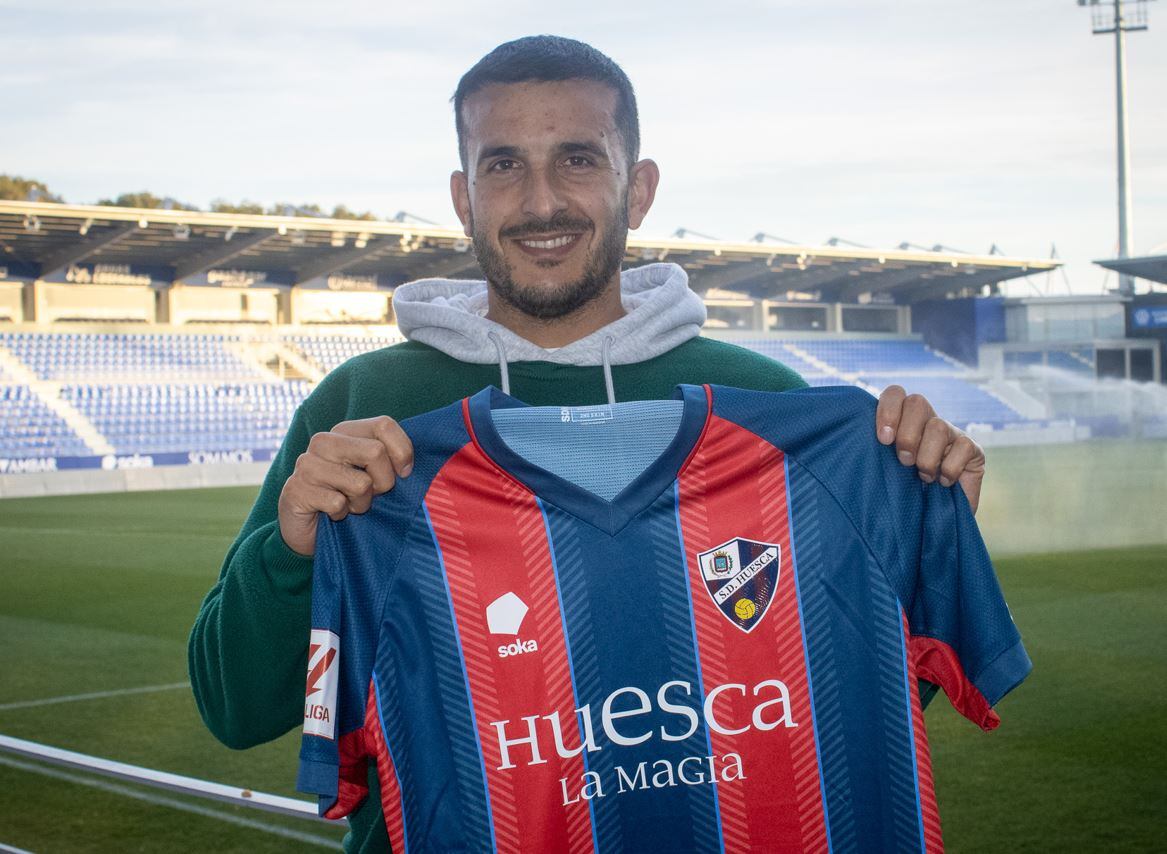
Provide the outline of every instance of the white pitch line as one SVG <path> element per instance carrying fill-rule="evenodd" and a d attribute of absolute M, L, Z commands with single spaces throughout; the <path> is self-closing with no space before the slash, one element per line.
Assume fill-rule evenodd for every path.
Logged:
<path fill-rule="evenodd" d="M 137 694 L 149 693 L 188 688 L 190 683 L 185 681 L 178 683 L 171 683 L 162 685 L 144 686 L 85 693 L 0 704 L 0 711 L 38 707 L 56 704 Z"/>
<path fill-rule="evenodd" d="M 0 764 L 14 768 L 98 789 L 160 806 L 168 807 L 232 824 L 273 834 L 308 844 L 335 849 L 340 847 L 339 841 L 256 820 L 234 815 L 167 797 L 138 791 L 126 786 L 116 783 L 76 776 L 60 770 L 35 765 L 0 756 Z"/>
<path fill-rule="evenodd" d="M 0 851 L 3 854 L 33 854 L 33 852 L 15 847 L 4 843 L 0 843 Z"/>

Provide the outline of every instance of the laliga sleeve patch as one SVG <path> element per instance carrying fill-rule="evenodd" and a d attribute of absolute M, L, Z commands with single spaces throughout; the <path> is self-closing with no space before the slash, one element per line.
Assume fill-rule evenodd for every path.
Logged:
<path fill-rule="evenodd" d="M 306 690 L 303 733 L 333 739 L 335 730 L 337 688 L 339 668 L 339 637 L 327 629 L 313 629 L 311 633 Z"/>

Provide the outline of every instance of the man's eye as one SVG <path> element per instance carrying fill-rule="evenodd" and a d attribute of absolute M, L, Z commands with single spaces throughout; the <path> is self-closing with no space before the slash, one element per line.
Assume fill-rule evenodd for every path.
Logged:
<path fill-rule="evenodd" d="M 574 168 L 587 167 L 593 165 L 593 163 L 591 159 L 583 155 L 571 155 L 565 160 L 566 166 Z"/>
<path fill-rule="evenodd" d="M 517 162 L 512 159 L 502 159 L 492 163 L 488 171 L 497 172 L 502 172 L 511 171 L 518 166 Z"/>

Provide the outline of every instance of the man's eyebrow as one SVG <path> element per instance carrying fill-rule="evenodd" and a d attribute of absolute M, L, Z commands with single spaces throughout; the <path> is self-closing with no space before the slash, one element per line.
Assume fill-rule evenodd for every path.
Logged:
<path fill-rule="evenodd" d="M 482 150 L 479 155 L 479 160 L 484 160 L 495 157 L 519 157 L 521 154 L 521 149 L 515 146 L 507 145 L 500 145 L 487 148 Z"/>
<path fill-rule="evenodd" d="M 563 143 L 558 146 L 559 151 L 565 154 L 588 153 L 600 159 L 607 160 L 607 153 L 597 143 L 584 141 L 573 141 Z"/>

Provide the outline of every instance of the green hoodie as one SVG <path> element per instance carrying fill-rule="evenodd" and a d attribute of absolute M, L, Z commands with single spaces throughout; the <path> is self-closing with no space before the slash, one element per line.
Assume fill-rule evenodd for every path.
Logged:
<path fill-rule="evenodd" d="M 353 358 L 326 377 L 298 409 L 250 512 L 198 614 L 189 642 L 189 671 L 197 705 L 207 726 L 224 744 L 241 750 L 276 738 L 301 725 L 308 646 L 312 560 L 289 550 L 279 534 L 277 516 L 278 497 L 311 436 L 343 421 L 386 415 L 400 420 L 450 404 L 500 380 L 499 365 L 461 362 L 427 345 L 411 341 Z M 777 392 L 806 386 L 799 376 L 788 368 L 751 350 L 705 338 L 692 338 L 650 359 L 610 368 L 617 400 L 668 399 L 677 383 L 716 384 Z M 509 365 L 510 394 L 531 405 L 593 405 L 608 401 L 601 367 L 518 361 Z M 369 770 L 370 797 L 350 817 L 351 831 L 345 841 L 346 851 L 389 851 L 374 768 Z"/>

